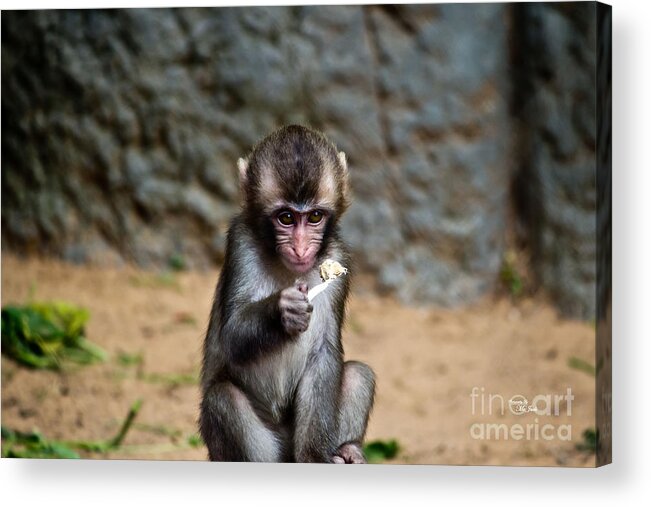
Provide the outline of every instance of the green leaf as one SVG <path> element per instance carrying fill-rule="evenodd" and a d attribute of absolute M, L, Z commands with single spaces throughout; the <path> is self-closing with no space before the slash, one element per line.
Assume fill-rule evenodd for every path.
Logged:
<path fill-rule="evenodd" d="M 170 388 L 176 388 L 181 386 L 194 385 L 199 384 L 199 375 L 196 373 L 172 373 L 168 374 L 160 373 L 143 373 L 138 377 L 145 382 L 155 384 L 163 384 Z"/>
<path fill-rule="evenodd" d="M 582 442 L 577 443 L 576 447 L 578 450 L 595 453 L 597 448 L 598 435 L 596 430 L 592 428 L 588 428 L 582 433 L 583 438 Z"/>
<path fill-rule="evenodd" d="M 168 264 L 170 268 L 174 271 L 182 271 L 186 269 L 187 265 L 186 261 L 182 254 L 173 254 L 169 259 Z"/>
<path fill-rule="evenodd" d="M 500 272 L 500 278 L 503 284 L 510 293 L 512 297 L 517 299 L 519 297 L 523 294 L 524 288 L 523 275 L 518 271 L 517 264 L 517 255 L 515 251 L 511 250 L 507 251 L 503 260 Z"/>
<path fill-rule="evenodd" d="M 581 371 L 588 374 L 588 375 L 595 376 L 596 372 L 595 367 L 586 361 L 576 357 L 571 357 L 568 361 L 568 367 Z"/>
<path fill-rule="evenodd" d="M 31 432 L 22 432 L 2 427 L 2 457 L 25 458 L 51 458 L 74 459 L 81 457 L 74 450 L 64 443 L 55 441 L 48 441 L 39 433 L 35 431 Z"/>
<path fill-rule="evenodd" d="M 22 364 L 33 368 L 44 369 L 61 369 L 66 361 L 80 364 L 90 364 L 106 360 L 106 354 L 102 349 L 88 341 L 84 335 L 84 327 L 89 317 L 88 311 L 65 302 L 48 302 L 46 303 L 33 303 L 23 306 L 5 306 L 2 310 L 2 353 Z"/>
<path fill-rule="evenodd" d="M 196 434 L 192 434 L 194 435 L 190 435 L 187 439 L 187 443 L 192 447 L 195 448 L 199 447 L 203 445 L 203 441 L 200 435 Z"/>
<path fill-rule="evenodd" d="M 398 453 L 400 448 L 398 442 L 394 439 L 386 441 L 376 440 L 368 443 L 363 447 L 363 451 L 369 463 L 379 463 L 394 458 Z"/>
<path fill-rule="evenodd" d="M 141 366 L 144 362 L 143 352 L 133 353 L 128 353 L 123 351 L 119 351 L 117 355 L 117 361 L 120 365 L 125 367 L 134 366 Z"/>
<path fill-rule="evenodd" d="M 126 435 L 133 423 L 142 405 L 142 400 L 138 399 L 131 407 L 117 434 L 112 439 L 96 441 L 63 441 L 47 440 L 39 432 L 35 431 L 25 433 L 2 426 L 1 430 L 2 442 L 2 457 L 27 458 L 60 458 L 69 459 L 80 458 L 79 454 L 74 449 L 103 454 L 120 447 Z"/>

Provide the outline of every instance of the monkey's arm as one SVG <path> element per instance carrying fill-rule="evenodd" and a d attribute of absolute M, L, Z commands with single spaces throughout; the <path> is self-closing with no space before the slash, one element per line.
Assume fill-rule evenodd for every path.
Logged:
<path fill-rule="evenodd" d="M 206 342 L 206 354 L 228 364 L 242 365 L 254 361 L 265 354 L 276 349 L 293 337 L 287 330 L 282 317 L 281 306 L 291 306 L 291 297 L 281 297 L 284 291 L 274 293 L 257 301 L 255 295 L 258 289 L 260 277 L 264 274 L 260 270 L 261 263 L 252 253 L 257 251 L 247 228 L 243 224 L 241 217 L 234 217 L 228 235 L 225 262 L 215 296 Z"/>
<path fill-rule="evenodd" d="M 220 335 L 220 339 L 229 362 L 240 365 L 256 360 L 261 356 L 279 347 L 287 341 L 289 337 L 283 328 L 279 306 L 280 294 L 275 293 L 257 302 L 234 304 L 224 312 Z"/>
<path fill-rule="evenodd" d="M 293 287 L 289 287 L 258 301 L 248 301 L 241 298 L 224 298 L 230 304 L 224 305 L 220 321 L 221 325 L 219 336 L 227 361 L 231 364 L 242 365 L 254 360 L 280 347 L 286 342 L 295 340 L 301 333 L 307 330 L 312 310 L 312 306 L 307 299 L 307 284 L 298 283 Z"/>

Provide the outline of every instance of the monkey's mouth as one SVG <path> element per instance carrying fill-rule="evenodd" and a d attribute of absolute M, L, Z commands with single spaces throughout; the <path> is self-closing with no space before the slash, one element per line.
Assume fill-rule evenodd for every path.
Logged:
<path fill-rule="evenodd" d="M 301 274 L 303 274 L 309 271 L 314 267 L 315 263 L 315 258 L 311 258 L 303 260 L 291 259 L 285 259 L 285 263 L 288 268 L 292 271 Z"/>

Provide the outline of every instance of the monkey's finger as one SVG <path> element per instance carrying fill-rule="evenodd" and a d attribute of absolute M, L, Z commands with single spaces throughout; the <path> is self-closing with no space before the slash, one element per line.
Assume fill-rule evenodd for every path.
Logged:
<path fill-rule="evenodd" d="M 283 290 L 283 297 L 294 300 L 305 301 L 307 300 L 306 292 L 301 292 L 297 287 L 294 287 Z"/>
<path fill-rule="evenodd" d="M 280 299 L 280 306 L 283 308 L 287 308 L 300 307 L 304 308 L 310 304 L 308 300 L 306 295 L 299 292 L 294 293 L 296 294 L 287 294 L 283 295 Z"/>
<path fill-rule="evenodd" d="M 291 291 L 289 290 L 283 293 L 280 300 L 292 303 L 307 303 L 307 299 L 306 295 L 296 290 L 292 289 Z"/>
<path fill-rule="evenodd" d="M 300 314 L 311 313 L 313 310 L 313 306 L 308 303 L 301 302 L 297 302 L 291 305 L 287 305 L 283 310 L 291 314 L 295 314 L 302 315 Z"/>
<path fill-rule="evenodd" d="M 308 286 L 307 283 L 301 281 L 297 281 L 295 284 L 295 288 L 300 292 L 303 294 L 307 294 L 308 290 Z"/>
<path fill-rule="evenodd" d="M 305 326 L 309 325 L 310 320 L 310 315 L 305 313 L 301 313 L 303 314 L 289 314 L 288 317 L 290 319 Z"/>
<path fill-rule="evenodd" d="M 298 304 L 299 303 L 309 304 L 307 298 L 307 296 L 303 293 L 296 291 L 287 295 L 287 298 L 291 301 Z"/>

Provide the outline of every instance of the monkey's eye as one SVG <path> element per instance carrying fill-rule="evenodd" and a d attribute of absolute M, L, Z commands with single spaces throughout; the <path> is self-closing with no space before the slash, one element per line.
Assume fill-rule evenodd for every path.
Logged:
<path fill-rule="evenodd" d="M 308 218 L 308 222 L 312 224 L 317 224 L 322 220 L 324 215 L 322 211 L 317 210 L 313 210 L 309 215 Z"/>
<path fill-rule="evenodd" d="M 288 226 L 294 224 L 294 217 L 292 213 L 288 211 L 285 211 L 280 213 L 277 215 L 277 219 L 281 225 Z"/>

